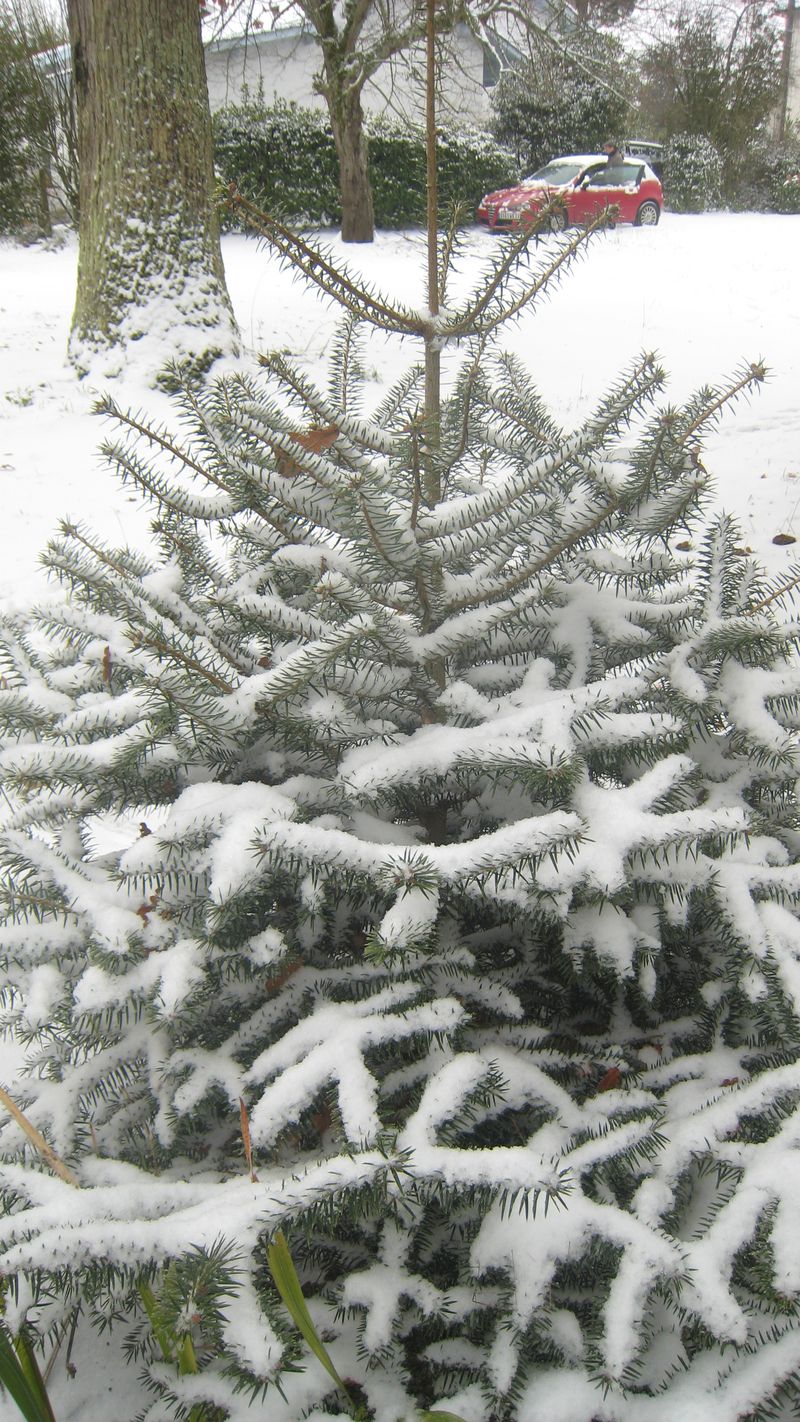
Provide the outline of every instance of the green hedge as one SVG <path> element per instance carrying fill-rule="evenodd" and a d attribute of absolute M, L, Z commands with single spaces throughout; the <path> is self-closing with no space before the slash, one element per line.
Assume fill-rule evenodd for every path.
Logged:
<path fill-rule="evenodd" d="M 337 157 L 331 129 L 324 114 L 283 102 L 268 108 L 255 103 L 221 109 L 214 117 L 215 161 L 224 182 L 235 181 L 242 192 L 279 217 L 322 225 L 339 223 L 341 216 Z M 399 228 L 425 221 L 425 146 L 422 128 L 381 120 L 369 123 L 368 140 L 376 227 Z M 470 219 L 483 192 L 516 181 L 518 171 L 514 157 L 483 131 L 441 129 L 438 135 L 440 209 L 446 214 L 454 205 L 462 205 Z"/>
<path fill-rule="evenodd" d="M 673 211 L 683 213 L 699 213 L 721 207 L 723 166 L 719 152 L 706 136 L 683 133 L 669 139 L 664 148 L 663 182 L 665 207 Z"/>
<path fill-rule="evenodd" d="M 735 174 L 735 187 L 730 200 L 734 210 L 799 214 L 800 210 L 800 141 L 796 140 L 777 145 L 766 141 L 756 142 L 741 158 Z"/>

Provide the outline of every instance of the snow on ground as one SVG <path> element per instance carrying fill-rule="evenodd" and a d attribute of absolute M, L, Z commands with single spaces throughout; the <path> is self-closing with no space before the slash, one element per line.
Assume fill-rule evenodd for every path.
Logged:
<path fill-rule="evenodd" d="M 800 216 L 721 214 L 698 216 L 666 215 L 657 229 L 619 228 L 601 238 L 537 311 L 528 311 L 503 339 L 523 356 L 555 415 L 566 424 L 578 419 L 643 347 L 657 351 L 671 376 L 669 399 L 677 401 L 699 385 L 723 379 L 748 360 L 765 358 L 773 376 L 753 402 L 726 416 L 708 444 L 706 461 L 717 477 L 720 502 L 740 518 L 744 541 L 777 569 L 791 561 L 795 550 L 771 544 L 775 533 L 800 534 L 800 268 L 795 257 L 800 241 Z M 74 292 L 76 253 L 72 239 L 58 251 L 0 244 L 0 599 L 22 602 L 40 594 L 44 586 L 36 558 L 61 517 L 82 519 L 112 542 L 138 541 L 145 536 L 150 515 L 103 470 L 96 451 L 104 429 L 89 413 L 99 390 L 75 378 L 64 357 Z M 229 286 L 249 353 L 281 348 L 320 376 L 337 313 L 251 240 L 234 234 L 223 243 Z M 373 246 L 345 248 L 331 235 L 333 250 L 373 283 L 415 304 L 423 305 L 423 239 L 420 233 L 382 233 Z M 410 342 L 404 346 L 371 334 L 366 365 L 375 377 L 397 375 L 418 353 Z M 168 420 L 169 399 L 131 378 L 108 385 L 120 402 Z M 470 233 L 460 280 L 467 281 L 496 249 L 497 238 L 476 229 Z"/>

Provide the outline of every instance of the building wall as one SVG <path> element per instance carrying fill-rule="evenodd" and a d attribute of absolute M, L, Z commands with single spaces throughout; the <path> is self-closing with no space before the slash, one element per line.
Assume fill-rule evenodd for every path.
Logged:
<path fill-rule="evenodd" d="M 250 37 L 246 40 L 213 42 L 205 48 L 205 56 L 210 105 L 213 112 L 225 105 L 239 103 L 247 92 L 252 99 L 263 97 L 264 102 L 269 105 L 279 98 L 308 107 L 324 107 L 324 102 L 313 93 L 312 82 L 318 58 L 317 46 L 310 36 L 294 28 L 285 31 Z"/>
<path fill-rule="evenodd" d="M 253 99 L 263 93 L 264 102 L 271 105 L 277 98 L 311 108 L 325 108 L 324 100 L 314 92 L 313 80 L 321 62 L 317 41 L 299 28 L 256 35 L 244 40 L 215 42 L 206 47 L 206 66 L 211 110 L 240 101 L 246 91 Z M 484 51 L 466 28 L 460 25 L 444 46 L 440 58 L 440 87 L 439 110 L 442 118 L 484 126 L 490 114 L 489 92 L 484 85 Z M 396 116 L 422 123 L 424 116 L 424 46 L 419 46 L 383 65 L 364 88 L 364 107 L 367 114 Z"/>

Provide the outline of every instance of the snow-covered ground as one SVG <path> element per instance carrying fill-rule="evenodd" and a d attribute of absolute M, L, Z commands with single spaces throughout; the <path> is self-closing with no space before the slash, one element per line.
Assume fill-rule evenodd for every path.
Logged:
<path fill-rule="evenodd" d="M 772 378 L 752 404 L 726 416 L 708 444 L 706 461 L 716 474 L 720 501 L 740 518 L 744 541 L 778 569 L 797 551 L 771 544 L 774 534 L 800 532 L 800 217 L 741 214 L 667 215 L 657 229 L 619 228 L 603 237 L 536 311 L 528 311 L 503 339 L 523 355 L 554 413 L 563 423 L 577 419 L 642 348 L 657 350 L 670 374 L 669 398 L 677 401 L 698 385 L 723 379 L 747 360 L 764 358 Z M 27 600 L 44 588 L 36 558 L 60 517 L 81 518 L 114 543 L 144 538 L 149 517 L 101 466 L 96 451 L 104 430 L 90 412 L 98 389 L 76 379 L 64 358 L 74 291 L 76 252 L 71 240 L 57 252 L 0 244 L 0 599 Z M 223 240 L 227 275 L 243 337 L 251 352 L 280 348 L 321 374 L 337 314 L 252 241 L 233 235 Z M 372 247 L 333 247 L 375 284 L 422 305 L 423 251 L 420 233 L 380 234 Z M 367 351 L 367 369 L 375 376 L 397 374 L 418 352 L 372 334 Z M 169 419 L 169 400 L 134 378 L 113 383 L 120 402 Z M 470 234 L 460 280 L 467 281 L 494 251 L 497 239 L 477 229 Z"/>

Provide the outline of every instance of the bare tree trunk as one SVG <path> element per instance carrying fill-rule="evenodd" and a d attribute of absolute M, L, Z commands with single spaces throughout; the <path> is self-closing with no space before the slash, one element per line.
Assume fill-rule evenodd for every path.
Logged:
<path fill-rule="evenodd" d="M 342 220 L 341 235 L 344 242 L 361 243 L 372 242 L 374 238 L 374 214 L 369 172 L 367 142 L 364 130 L 360 94 L 352 92 L 330 102 L 331 123 L 340 167 L 340 188 L 342 208 Z"/>
<path fill-rule="evenodd" d="M 175 356 L 203 369 L 216 355 L 236 349 L 236 333 L 220 255 L 218 219 L 214 208 L 212 140 L 197 0 L 73 0 L 68 7 L 77 107 L 80 178 L 79 272 L 69 353 L 80 369 L 94 364 L 98 353 L 108 353 L 107 374 L 138 351 L 145 360 L 160 363 Z"/>

